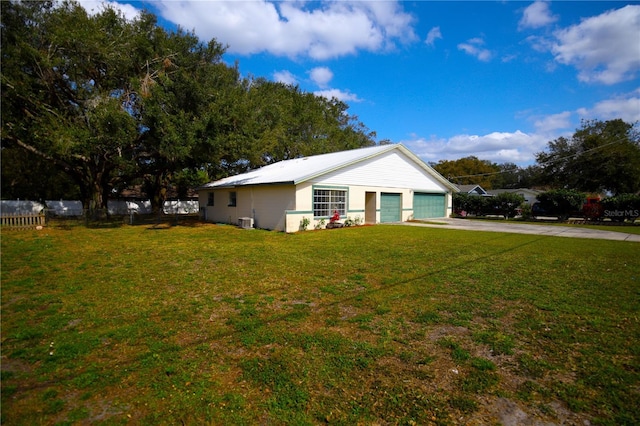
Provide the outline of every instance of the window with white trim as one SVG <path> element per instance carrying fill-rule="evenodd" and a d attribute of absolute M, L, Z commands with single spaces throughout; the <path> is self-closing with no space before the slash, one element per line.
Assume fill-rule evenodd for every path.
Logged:
<path fill-rule="evenodd" d="M 313 198 L 313 205 L 314 217 L 329 217 L 333 215 L 334 211 L 338 211 L 341 216 L 346 216 L 346 206 L 347 192 L 346 190 L 324 189 L 314 189 Z"/>

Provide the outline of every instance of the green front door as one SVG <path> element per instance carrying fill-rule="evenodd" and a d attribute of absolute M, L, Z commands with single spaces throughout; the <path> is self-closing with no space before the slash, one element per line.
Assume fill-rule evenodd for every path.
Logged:
<path fill-rule="evenodd" d="M 395 193 L 382 193 L 381 195 L 380 218 L 381 223 L 389 222 L 401 222 L 401 194 Z"/>
<path fill-rule="evenodd" d="M 415 193 L 414 194 L 413 206 L 414 214 L 414 219 L 436 218 L 445 217 L 445 194 Z"/>

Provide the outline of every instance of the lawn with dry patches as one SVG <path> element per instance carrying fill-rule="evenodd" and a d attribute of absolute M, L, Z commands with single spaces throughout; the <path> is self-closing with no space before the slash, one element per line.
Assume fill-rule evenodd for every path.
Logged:
<path fill-rule="evenodd" d="M 374 226 L 286 234 L 205 224 L 196 226 L 122 226 L 102 229 L 50 227 L 40 231 L 2 233 L 2 422 L 9 425 L 96 423 L 179 424 L 473 424 L 545 422 L 559 424 L 640 424 L 640 364 L 639 360 L 640 244 L 633 243 L 392 226 Z"/>

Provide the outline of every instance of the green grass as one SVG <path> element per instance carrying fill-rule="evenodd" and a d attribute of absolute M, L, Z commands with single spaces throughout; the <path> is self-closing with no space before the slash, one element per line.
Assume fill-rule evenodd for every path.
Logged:
<path fill-rule="evenodd" d="M 377 225 L 328 231 L 310 231 L 292 235 L 216 225 L 146 225 L 97 228 L 71 227 L 2 233 L 2 424 L 11 425 L 95 423 L 100 424 L 423 424 L 498 423 L 493 403 L 507 399 L 534 418 L 557 423 L 640 424 L 640 243 Z"/>

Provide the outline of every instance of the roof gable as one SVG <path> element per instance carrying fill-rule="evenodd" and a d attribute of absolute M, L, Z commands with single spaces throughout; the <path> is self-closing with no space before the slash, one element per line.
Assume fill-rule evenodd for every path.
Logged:
<path fill-rule="evenodd" d="M 469 194 L 476 195 L 480 195 L 484 196 L 489 194 L 479 185 L 475 184 L 471 184 L 469 185 L 458 185 L 458 189 L 459 188 L 461 192 L 465 192 Z"/>
<path fill-rule="evenodd" d="M 382 145 L 299 158 L 281 161 L 240 175 L 232 176 L 204 185 L 201 189 L 224 187 L 232 187 L 250 185 L 277 184 L 298 184 L 364 161 L 394 150 L 398 150 L 425 171 L 442 184 L 453 191 L 457 191 L 456 187 L 417 157 L 401 144 L 392 144 L 390 145 Z"/>

